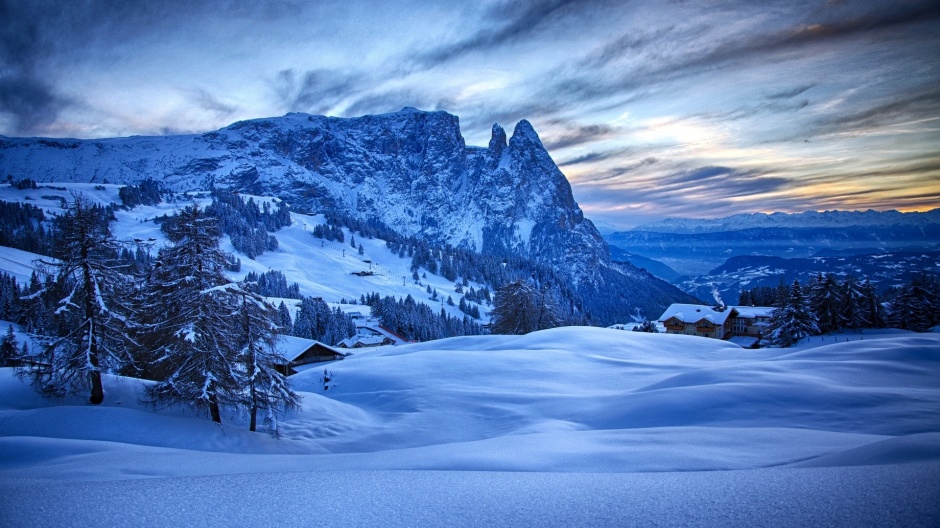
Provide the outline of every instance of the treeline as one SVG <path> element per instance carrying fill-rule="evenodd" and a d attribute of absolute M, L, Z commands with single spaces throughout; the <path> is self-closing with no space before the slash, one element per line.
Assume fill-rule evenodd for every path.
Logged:
<path fill-rule="evenodd" d="M 35 272 L 26 286 L 21 287 L 7 275 L 0 274 L 0 313 L 26 327 L 40 347 L 30 354 L 4 347 L 3 363 L 19 365 L 17 373 L 28 380 L 44 395 L 59 396 L 69 393 L 90 393 L 89 402 L 98 405 L 104 398 L 101 377 L 106 372 L 154 380 L 147 387 L 147 399 L 154 405 L 184 404 L 204 412 L 220 423 L 223 409 L 244 409 L 250 419 L 250 430 L 255 430 L 257 418 L 267 421 L 269 431 L 276 434 L 276 416 L 298 405 L 299 400 L 282 373 L 284 360 L 276 351 L 276 335 L 285 332 L 283 312 L 268 304 L 252 282 L 233 282 L 226 277 L 227 256 L 218 246 L 222 235 L 219 219 L 194 206 L 183 208 L 174 220 L 163 225 L 169 242 L 142 272 L 146 258 L 118 242 L 111 231 L 113 219 L 110 209 L 95 204 L 78 194 L 58 222 L 54 258 L 41 264 L 43 279 Z"/>
<path fill-rule="evenodd" d="M 275 236 L 270 234 L 283 227 L 291 225 L 290 211 L 285 202 L 279 201 L 273 209 L 268 201 L 263 201 L 260 207 L 252 197 L 244 201 L 239 194 L 226 190 L 215 190 L 212 195 L 213 203 L 205 209 L 207 214 L 215 216 L 219 219 L 222 232 L 229 236 L 235 249 L 252 259 L 267 251 L 275 251 L 278 247 L 278 242 Z"/>
<path fill-rule="evenodd" d="M 157 205 L 163 201 L 164 197 L 170 195 L 168 191 L 162 183 L 148 177 L 135 185 L 127 185 L 119 189 L 119 196 L 125 209 L 131 209 L 140 205 L 147 205 L 152 206 Z"/>
<path fill-rule="evenodd" d="M 552 267 L 515 254 L 481 254 L 469 249 L 436 244 L 399 234 L 376 219 L 362 220 L 334 213 L 326 215 L 327 223 L 323 232 L 345 227 L 362 238 L 384 238 L 387 247 L 401 258 L 411 258 L 412 280 L 419 285 L 425 273 L 437 274 L 452 282 L 466 288 L 471 281 L 485 285 L 481 290 L 460 292 L 468 315 L 472 315 L 471 303 L 491 303 L 490 292 L 504 285 L 522 280 L 534 280 L 556 300 L 558 316 L 567 324 L 589 324 L 593 320 L 590 312 L 585 309 L 585 302 L 577 291 L 569 285 L 569 281 Z"/>
<path fill-rule="evenodd" d="M 255 290 L 261 295 L 267 297 L 275 297 L 297 299 L 303 299 L 298 282 L 288 285 L 286 278 L 281 271 L 274 270 L 270 270 L 259 274 L 250 271 L 246 276 L 245 281 L 254 285 Z"/>
<path fill-rule="evenodd" d="M 437 313 L 430 306 L 417 302 L 409 295 L 402 299 L 396 299 L 391 296 L 381 297 L 377 292 L 362 297 L 362 303 L 371 307 L 371 315 L 378 319 L 384 327 L 410 340 L 425 341 L 465 335 L 479 335 L 483 333 L 483 327 L 467 316 L 455 317 L 448 315 L 443 308 Z"/>
<path fill-rule="evenodd" d="M 48 256 L 51 255 L 55 242 L 54 231 L 42 209 L 31 204 L 25 203 L 0 201 L 0 245 Z"/>
<path fill-rule="evenodd" d="M 771 341 L 780 346 L 789 346 L 808 336 L 817 335 L 845 329 L 854 330 L 865 328 L 895 328 L 923 332 L 940 323 L 940 282 L 936 276 L 924 274 L 901 286 L 888 290 L 883 297 L 879 295 L 868 279 L 861 282 L 850 275 L 840 282 L 833 274 L 820 274 L 810 283 L 802 286 L 797 279 L 789 286 L 781 282 L 775 290 L 774 302 L 769 306 L 775 306 L 771 321 Z"/>

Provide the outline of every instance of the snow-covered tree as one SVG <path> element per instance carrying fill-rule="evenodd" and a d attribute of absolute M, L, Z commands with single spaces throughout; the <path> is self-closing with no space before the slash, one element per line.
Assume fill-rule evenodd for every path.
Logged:
<path fill-rule="evenodd" d="M 795 280 L 789 291 L 785 306 L 773 310 L 771 317 L 771 332 L 770 337 L 773 344 L 783 347 L 789 347 L 805 337 L 818 334 L 818 327 L 816 318 L 803 294 L 799 282 Z"/>
<path fill-rule="evenodd" d="M 128 303 L 130 282 L 118 258 L 121 246 L 112 233 L 113 214 L 111 210 L 96 204 L 80 193 L 74 193 L 66 212 L 55 222 L 58 242 L 55 248 L 55 260 L 41 261 L 51 279 L 34 297 L 45 296 L 55 307 L 53 328 L 45 347 L 38 354 L 35 367 L 23 372 L 42 393 L 55 396 L 90 390 L 89 403 L 100 404 L 104 398 L 101 376 L 103 370 L 120 368 L 130 361 L 132 344 L 127 337 L 132 325 Z"/>
<path fill-rule="evenodd" d="M 547 292 L 538 290 L 531 281 L 515 281 L 499 289 L 496 293 L 493 310 L 491 314 L 492 323 L 491 330 L 493 334 L 509 334 L 518 335 L 525 334 L 535 331 L 559 326 L 560 322 L 553 302 Z"/>
<path fill-rule="evenodd" d="M 293 326 L 293 324 L 290 312 L 284 301 L 281 301 L 278 307 L 278 325 L 280 328 L 280 333 L 289 334 Z"/>
<path fill-rule="evenodd" d="M 15 366 L 19 364 L 18 359 L 19 351 L 17 347 L 17 343 L 12 325 L 9 325 L 7 331 L 1 340 L 0 338 L 0 366 Z"/>
<path fill-rule="evenodd" d="M 276 309 L 265 301 L 263 297 L 248 291 L 244 284 L 236 288 L 229 289 L 235 294 L 241 296 L 242 302 L 240 311 L 241 327 L 240 331 L 241 345 L 240 361 L 244 367 L 244 403 L 248 408 L 250 420 L 249 431 L 255 431 L 259 411 L 265 414 L 272 436 L 278 436 L 277 417 L 279 412 L 299 407 L 300 398 L 292 389 L 285 375 L 278 371 L 276 365 L 283 361 L 276 349 L 278 330 Z"/>
<path fill-rule="evenodd" d="M 863 296 L 861 302 L 860 311 L 862 315 L 862 319 L 866 322 L 866 327 L 871 328 L 880 328 L 884 327 L 884 321 L 883 310 L 877 293 L 874 287 L 867 277 L 865 281 L 862 285 L 861 290 Z"/>
<path fill-rule="evenodd" d="M 237 403 L 243 400 L 239 363 L 240 344 L 239 299 L 226 287 L 230 282 L 223 273 L 226 268 L 226 255 L 219 247 L 221 232 L 216 218 L 206 215 L 196 204 L 183 209 L 166 229 L 169 245 L 160 250 L 154 267 L 144 286 L 141 309 L 145 324 L 143 340 L 149 353 L 149 373 L 159 381 L 147 389 L 152 404 L 186 404 L 208 412 L 214 422 L 221 422 L 220 406 Z"/>
<path fill-rule="evenodd" d="M 633 331 L 639 332 L 652 333 L 660 333 L 655 322 L 647 320 L 642 323 L 634 327 Z"/>
<path fill-rule="evenodd" d="M 894 327 L 919 332 L 925 332 L 940 321 L 937 314 L 938 304 L 938 284 L 936 279 L 923 275 L 900 287 L 895 297 L 890 301 L 889 316 L 889 324 Z"/>
<path fill-rule="evenodd" d="M 839 327 L 856 330 L 870 325 L 864 314 L 865 296 L 863 288 L 852 275 L 846 277 L 841 286 L 839 314 Z"/>
<path fill-rule="evenodd" d="M 815 315 L 818 321 L 819 333 L 826 333 L 840 329 L 840 309 L 844 306 L 841 297 L 841 289 L 832 274 L 819 274 L 810 287 L 807 295 L 810 308 Z"/>

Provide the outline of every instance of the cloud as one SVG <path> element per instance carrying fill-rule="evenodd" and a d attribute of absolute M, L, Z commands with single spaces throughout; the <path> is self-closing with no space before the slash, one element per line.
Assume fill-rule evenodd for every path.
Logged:
<path fill-rule="evenodd" d="M 280 103 L 288 111 L 296 111 L 320 114 L 324 114 L 333 110 L 344 100 L 357 91 L 363 79 L 363 74 L 348 72 L 341 72 L 336 70 L 320 69 L 299 72 L 293 69 L 281 70 L 272 82 L 272 86 Z"/>
<path fill-rule="evenodd" d="M 818 133 L 830 133 L 836 131 L 848 131 L 881 126 L 888 123 L 921 118 L 925 116 L 936 116 L 940 111 L 940 87 L 931 86 L 918 92 L 901 94 L 893 99 L 856 112 L 829 116 L 817 120 L 816 124 L 819 128 Z"/>
<path fill-rule="evenodd" d="M 570 0 L 539 0 L 541 1 L 523 2 L 509 1 L 498 4 L 491 8 L 483 27 L 464 39 L 442 45 L 422 53 L 415 54 L 411 60 L 414 64 L 423 68 L 430 68 L 471 53 L 490 50 L 521 39 L 533 33 L 552 19 L 556 18 L 570 6 L 577 8 L 581 2 Z"/>
<path fill-rule="evenodd" d="M 235 113 L 238 109 L 237 107 L 224 103 L 207 91 L 203 89 L 192 89 L 184 92 L 200 107 L 223 117 L 229 116 Z"/>
<path fill-rule="evenodd" d="M 610 159 L 622 157 L 628 157 L 636 153 L 635 148 L 625 148 L 603 151 L 594 151 L 565 160 L 561 161 L 557 163 L 559 167 L 594 163 Z"/>
<path fill-rule="evenodd" d="M 784 99 L 791 99 L 807 91 L 816 86 L 816 83 L 813 83 L 773 93 L 767 96 L 765 98 L 771 100 Z"/>
<path fill-rule="evenodd" d="M 342 114 L 351 117 L 369 114 L 387 113 L 397 111 L 404 107 L 409 106 L 425 110 L 433 110 L 446 109 L 452 107 L 453 101 L 418 89 L 405 88 L 364 94 L 353 100 Z"/>
<path fill-rule="evenodd" d="M 549 135 L 543 138 L 543 143 L 548 150 L 558 150 L 611 137 L 617 132 L 614 127 L 603 124 L 593 124 L 591 125 L 566 125 L 564 129 L 560 132 Z"/>

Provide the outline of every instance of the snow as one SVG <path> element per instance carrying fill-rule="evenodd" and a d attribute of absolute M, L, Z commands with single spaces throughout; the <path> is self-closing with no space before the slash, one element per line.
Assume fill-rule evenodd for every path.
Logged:
<path fill-rule="evenodd" d="M 3 368 L 0 373 L 0 524 L 16 526 L 103 524 L 110 526 L 255 525 L 617 526 L 628 525 L 938 525 L 940 505 L 940 334 L 886 333 L 869 339 L 793 349 L 744 350 L 721 340 L 573 326 L 518 336 L 477 336 L 358 351 L 344 361 L 330 364 L 334 386 L 324 393 L 320 369 L 310 369 L 291 378 L 304 397 L 302 410 L 280 420 L 282 441 L 247 431 L 245 416 L 227 414 L 221 427 L 179 408 L 151 409 L 138 403 L 144 381 L 105 376 L 106 403 L 93 407 L 78 397 L 45 401 Z"/>

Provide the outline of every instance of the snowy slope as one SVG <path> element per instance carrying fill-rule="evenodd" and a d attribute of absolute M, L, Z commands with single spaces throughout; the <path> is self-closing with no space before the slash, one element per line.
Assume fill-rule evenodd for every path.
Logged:
<path fill-rule="evenodd" d="M 39 519 L 51 525 L 66 511 L 80 521 L 97 512 L 110 514 L 115 526 L 140 521 L 120 504 L 133 501 L 135 511 L 153 512 L 165 500 L 178 499 L 191 510 L 185 520 L 206 525 L 268 523 L 285 512 L 311 516 L 287 524 L 350 525 L 472 524 L 476 520 L 498 520 L 476 509 L 491 506 L 519 525 L 543 525 L 538 519 L 596 519 L 600 525 L 645 524 L 719 524 L 728 511 L 751 524 L 886 524 L 928 525 L 939 513 L 935 499 L 940 479 L 940 335 L 886 334 L 859 341 L 792 350 L 747 351 L 722 342 L 689 336 L 659 335 L 590 328 L 563 328 L 517 337 L 498 336 L 461 338 L 367 351 L 328 366 L 337 385 L 324 393 L 317 369 L 293 377 L 304 394 L 303 410 L 282 420 L 283 441 L 245 431 L 244 417 L 226 416 L 222 427 L 178 409 L 152 411 L 137 403 L 141 381 L 107 377 L 105 405 L 89 406 L 80 398 L 44 402 L 5 369 L 0 370 L 0 489 L 38 514 L 38 518 L 8 507 L 0 511 L 8 520 Z M 236 490 L 262 500 L 250 511 L 238 505 Z M 178 514 L 145 518 L 144 525 L 172 525 Z M 331 500 L 309 501 L 305 495 L 334 494 Z"/>
<path fill-rule="evenodd" d="M 458 303 L 461 294 L 454 293 L 454 283 L 431 273 L 417 285 L 411 277 L 410 260 L 388 250 L 384 240 L 356 237 L 357 246 L 362 243 L 365 253 L 361 255 L 347 243 L 320 240 L 312 236 L 313 226 L 325 223 L 323 215 L 308 215 L 291 213 L 292 225 L 275 232 L 280 248 L 265 253 L 252 260 L 235 251 L 227 235 L 223 238 L 222 249 L 241 257 L 242 272 L 229 274 L 234 279 L 240 280 L 251 271 L 261 273 L 271 270 L 281 271 L 290 283 L 297 282 L 303 295 L 323 298 L 328 303 L 357 300 L 364 294 L 375 292 L 400 298 L 410 295 L 417 301 L 429 305 L 438 313 L 442 308 L 451 316 L 464 317 L 457 307 L 445 304 L 449 295 Z M 167 242 L 154 218 L 174 214 L 179 209 L 193 203 L 203 207 L 212 202 L 206 193 L 192 193 L 187 196 L 180 196 L 175 202 L 116 211 L 117 220 L 112 227 L 117 239 L 129 242 L 136 240 L 148 243 L 153 254 Z M 120 203 L 117 193 L 119 186 L 98 186 L 87 184 L 47 184 L 35 190 L 18 190 L 8 185 L 0 185 L 0 200 L 30 202 L 50 214 L 61 214 L 63 200 L 71 200 L 71 192 L 80 192 L 101 204 Z M 22 285 L 27 282 L 39 255 L 11 248 L 0 247 L 0 270 L 14 276 Z M 427 286 L 437 290 L 439 298 L 432 301 L 426 291 Z M 489 306 L 481 305 L 482 321 L 487 323 Z M 372 271 L 375 275 L 362 277 L 351 274 L 358 271 Z M 245 195 L 244 199 L 252 198 L 257 202 L 271 198 Z M 369 307 L 358 307 L 366 316 L 369 312 Z M 479 289 L 481 285 L 471 282 L 470 286 Z M 349 241 L 351 232 L 343 230 Z"/>

